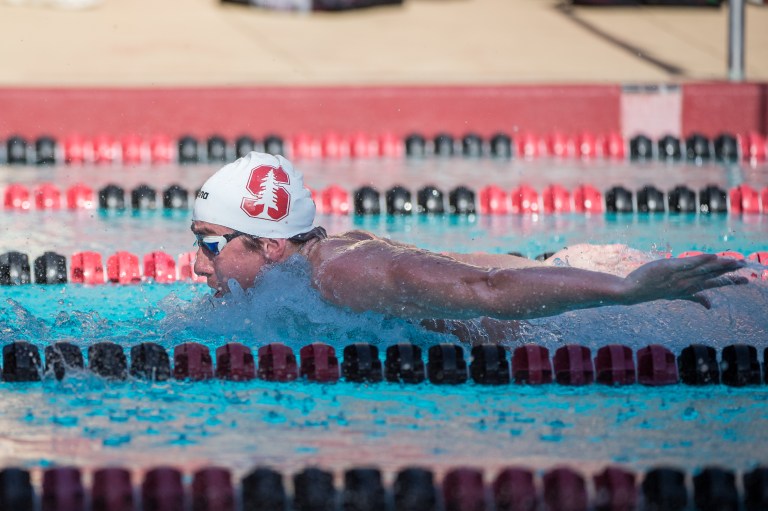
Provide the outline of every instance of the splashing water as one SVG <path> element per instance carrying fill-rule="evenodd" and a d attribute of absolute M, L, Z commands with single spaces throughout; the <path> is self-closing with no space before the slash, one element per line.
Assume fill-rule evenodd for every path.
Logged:
<path fill-rule="evenodd" d="M 325 342 L 339 349 L 352 342 L 367 342 L 382 346 L 408 341 L 427 346 L 440 342 L 456 342 L 452 335 L 428 331 L 417 322 L 395 318 L 372 312 L 359 313 L 327 303 L 310 284 L 310 267 L 306 259 L 296 256 L 263 272 L 252 289 L 242 290 L 234 281 L 230 283 L 232 293 L 222 298 L 213 298 L 203 286 L 181 284 L 170 286 L 148 284 L 134 287 L 100 286 L 96 287 L 64 286 L 33 290 L 20 288 L 0 306 L 0 341 L 20 340 L 43 343 L 66 339 L 85 346 L 104 339 L 130 346 L 145 341 L 157 342 L 169 348 L 186 341 L 198 341 L 213 347 L 233 340 L 254 346 L 281 341 L 296 350 L 311 342 Z M 529 342 L 539 343 L 551 349 L 567 343 L 578 343 L 594 348 L 610 343 L 622 343 L 637 348 L 653 343 L 664 344 L 675 352 L 692 343 L 706 343 L 718 348 L 733 343 L 746 343 L 761 347 L 768 346 L 768 285 L 754 278 L 748 285 L 708 291 L 712 304 L 712 310 L 684 301 L 660 301 L 628 307 L 614 306 L 570 312 L 553 317 L 520 322 L 509 328 L 505 344 L 513 346 Z M 482 322 L 475 320 L 466 323 L 478 342 L 485 341 Z M 766 268 L 752 263 L 745 271 L 759 272 Z"/>

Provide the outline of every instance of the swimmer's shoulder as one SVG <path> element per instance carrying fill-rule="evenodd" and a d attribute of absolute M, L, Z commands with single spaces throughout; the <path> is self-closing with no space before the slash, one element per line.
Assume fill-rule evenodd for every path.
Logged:
<path fill-rule="evenodd" d="M 385 238 L 381 238 L 369 232 L 361 230 L 352 230 L 340 234 L 332 235 L 320 240 L 312 246 L 306 255 L 309 260 L 314 263 L 323 263 L 343 254 L 351 254 L 355 251 L 360 250 L 366 250 L 374 245 L 382 243 L 388 246 L 400 246 L 401 244 Z"/>

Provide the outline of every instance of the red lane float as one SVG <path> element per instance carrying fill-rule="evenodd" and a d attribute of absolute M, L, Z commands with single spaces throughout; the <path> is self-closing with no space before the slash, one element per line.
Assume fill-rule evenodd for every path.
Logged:
<path fill-rule="evenodd" d="M 539 197 L 535 189 L 527 185 L 521 185 L 511 191 L 510 197 L 511 199 L 511 207 L 510 212 L 513 214 L 534 214 L 540 212 Z"/>
<path fill-rule="evenodd" d="M 539 138 L 535 135 L 530 133 L 522 133 L 514 138 L 515 149 L 515 153 L 519 158 L 526 159 L 531 159 L 548 155 L 548 146 L 545 140 Z"/>
<path fill-rule="evenodd" d="M 123 164 L 139 164 L 149 160 L 149 149 L 144 140 L 138 135 L 134 134 L 130 134 L 123 137 L 120 142 L 121 148 L 121 158 Z"/>
<path fill-rule="evenodd" d="M 726 257 L 735 259 L 739 260 L 743 260 L 746 258 L 745 257 L 742 253 L 734 251 L 722 251 L 715 254 L 721 257 Z"/>
<path fill-rule="evenodd" d="M 321 142 L 308 134 L 300 133 L 291 139 L 288 146 L 289 147 L 291 156 L 296 159 L 309 159 L 318 158 L 323 155 Z"/>
<path fill-rule="evenodd" d="M 766 214 L 768 214 L 768 187 L 767 187 L 762 190 L 760 197 L 761 197 L 761 199 L 762 211 Z"/>
<path fill-rule="evenodd" d="M 20 211 L 28 211 L 31 207 L 30 192 L 26 186 L 19 184 L 11 184 L 6 188 L 4 196 L 4 208 Z"/>
<path fill-rule="evenodd" d="M 571 213 L 571 196 L 569 191 L 560 185 L 554 184 L 547 187 L 542 193 L 543 203 L 543 211 L 548 214 L 559 213 Z"/>
<path fill-rule="evenodd" d="M 405 150 L 403 141 L 398 137 L 390 133 L 384 133 L 378 138 L 379 150 L 379 155 L 388 158 L 398 158 L 404 155 Z"/>
<path fill-rule="evenodd" d="M 558 158 L 572 158 L 578 155 L 577 142 L 572 137 L 556 132 L 550 135 L 547 141 L 547 152 L 551 155 Z"/>
<path fill-rule="evenodd" d="M 51 183 L 43 183 L 34 190 L 35 204 L 36 208 L 41 210 L 60 209 L 61 205 L 61 192 L 58 187 Z"/>
<path fill-rule="evenodd" d="M 318 205 L 319 212 L 324 214 L 345 215 L 349 214 L 352 206 L 349 193 L 343 188 L 337 185 L 331 185 L 323 190 L 320 194 Z"/>
<path fill-rule="evenodd" d="M 494 185 L 488 185 L 480 190 L 479 195 L 479 209 L 481 214 L 498 215 L 504 215 L 509 212 L 508 201 L 508 195 L 501 187 Z"/>
<path fill-rule="evenodd" d="M 144 277 L 159 283 L 171 283 L 176 281 L 176 264 L 172 256 L 164 252 L 156 251 L 145 255 L 143 260 L 144 268 Z"/>
<path fill-rule="evenodd" d="M 65 163 L 73 165 L 83 164 L 92 159 L 92 150 L 90 144 L 81 136 L 77 134 L 72 134 L 64 139 L 63 145 L 64 159 Z"/>
<path fill-rule="evenodd" d="M 94 285 L 101 284 L 105 282 L 104 270 L 102 262 L 102 258 L 100 254 L 92 251 L 85 251 L 73 254 L 71 260 L 71 269 L 70 282 L 75 283 Z"/>
<path fill-rule="evenodd" d="M 207 280 L 205 276 L 197 275 L 194 271 L 194 265 L 196 258 L 196 252 L 188 252 L 179 255 L 178 260 L 178 276 L 179 280 L 184 281 L 190 280 L 194 282 L 204 283 Z"/>
<path fill-rule="evenodd" d="M 99 134 L 93 140 L 93 159 L 96 164 L 110 164 L 118 160 L 117 156 L 120 154 L 120 148 L 119 143 L 115 141 L 112 137 L 106 134 Z"/>
<path fill-rule="evenodd" d="M 743 159 L 747 160 L 754 164 L 765 161 L 768 150 L 768 145 L 766 142 L 766 138 L 761 134 L 756 132 L 752 132 L 738 137 L 742 152 Z"/>
<path fill-rule="evenodd" d="M 349 158 L 351 152 L 350 143 L 347 138 L 332 132 L 326 134 L 321 141 L 321 152 L 323 158 L 336 159 Z"/>
<path fill-rule="evenodd" d="M 92 209 L 96 207 L 95 193 L 92 188 L 84 184 L 80 183 L 74 185 L 67 189 L 66 194 L 67 208 L 71 210 L 82 209 Z"/>
<path fill-rule="evenodd" d="M 149 145 L 150 161 L 154 164 L 166 164 L 174 162 L 177 157 L 177 149 L 173 141 L 169 136 L 162 134 L 155 134 L 150 140 Z"/>
<path fill-rule="evenodd" d="M 132 284 L 141 282 L 141 273 L 139 267 L 139 258 L 134 254 L 124 251 L 120 251 L 107 258 L 107 280 L 112 283 L 123 284 Z"/>
<path fill-rule="evenodd" d="M 757 214 L 761 212 L 760 197 L 757 191 L 748 185 L 742 184 L 729 190 L 730 208 L 731 214 Z"/>
<path fill-rule="evenodd" d="M 600 213 L 604 212 L 604 207 L 602 194 L 594 187 L 590 185 L 580 185 L 573 191 L 574 208 L 576 212 L 583 213 Z"/>
<path fill-rule="evenodd" d="M 355 158 L 373 158 L 380 155 L 380 145 L 378 140 L 374 137 L 370 137 L 365 133 L 354 133 L 350 139 L 350 155 Z M 382 153 L 381 156 L 385 156 Z"/>
<path fill-rule="evenodd" d="M 768 266 L 768 251 L 759 251 L 761 252 L 756 252 L 749 255 L 748 259 L 756 262 L 764 266 Z M 764 269 L 759 276 L 763 280 L 768 280 L 768 269 Z M 756 272 L 751 275 L 755 278 L 758 278 L 758 274 Z"/>

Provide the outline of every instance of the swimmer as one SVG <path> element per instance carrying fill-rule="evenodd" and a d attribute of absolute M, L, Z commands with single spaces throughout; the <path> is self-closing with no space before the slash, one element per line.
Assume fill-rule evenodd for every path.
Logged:
<path fill-rule="evenodd" d="M 329 237 L 323 228 L 314 226 L 315 206 L 300 174 L 285 157 L 253 152 L 220 169 L 204 183 L 195 200 L 191 227 L 198 244 L 194 272 L 205 277 L 218 298 L 228 293 L 231 280 L 245 289 L 252 287 L 261 270 L 295 256 L 306 258 L 311 269 L 311 283 L 327 302 L 356 311 L 372 311 L 406 319 L 439 321 L 490 318 L 497 320 L 519 320 L 557 315 L 566 311 L 612 305 L 629 305 L 658 300 L 686 300 L 711 308 L 705 290 L 748 283 L 748 278 L 731 273 L 744 267 L 744 262 L 709 254 L 677 259 L 648 260 L 648 256 L 621 245 L 572 247 L 541 262 L 511 255 L 435 253 L 357 230 Z M 597 260 L 623 260 L 624 265 L 614 272 L 575 268 L 579 264 L 605 270 Z"/>

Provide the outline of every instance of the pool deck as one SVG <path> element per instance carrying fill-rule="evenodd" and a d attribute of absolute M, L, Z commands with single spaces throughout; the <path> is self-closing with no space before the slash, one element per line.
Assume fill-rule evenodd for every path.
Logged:
<path fill-rule="evenodd" d="M 673 83 L 727 79 L 727 8 L 625 7 L 576 7 L 552 0 L 405 0 L 403 5 L 339 13 L 298 13 L 276 12 L 207 0 L 103 0 L 87 9 L 62 9 L 51 5 L 56 0 L 0 0 L 0 42 L 3 64 L 0 68 L 0 86 L 124 86 L 385 85 L 580 83 Z M 746 76 L 749 81 L 768 82 L 768 6 L 746 5 Z"/>

